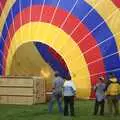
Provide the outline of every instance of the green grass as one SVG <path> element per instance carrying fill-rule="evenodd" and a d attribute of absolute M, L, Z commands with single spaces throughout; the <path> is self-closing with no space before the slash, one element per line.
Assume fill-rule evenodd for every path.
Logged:
<path fill-rule="evenodd" d="M 47 104 L 34 105 L 30 106 L 26 106 L 12 105 L 0 105 L 0 120 L 118 120 L 118 119 L 120 120 L 120 115 L 118 116 L 116 116 L 110 115 L 106 112 L 104 116 L 98 116 L 100 115 L 94 116 L 93 113 L 94 102 L 92 101 L 83 100 L 75 102 L 75 110 L 76 116 L 71 118 L 72 117 L 65 117 L 62 115 L 58 113 L 57 105 L 55 103 L 53 113 L 48 113 L 48 108 Z"/>

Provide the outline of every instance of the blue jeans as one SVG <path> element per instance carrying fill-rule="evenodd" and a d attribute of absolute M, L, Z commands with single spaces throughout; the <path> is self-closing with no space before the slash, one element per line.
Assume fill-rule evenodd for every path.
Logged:
<path fill-rule="evenodd" d="M 52 94 L 48 107 L 48 111 L 51 112 L 52 112 L 53 106 L 55 99 L 57 101 L 58 107 L 60 113 L 63 113 L 62 102 L 62 96 L 59 96 Z"/>

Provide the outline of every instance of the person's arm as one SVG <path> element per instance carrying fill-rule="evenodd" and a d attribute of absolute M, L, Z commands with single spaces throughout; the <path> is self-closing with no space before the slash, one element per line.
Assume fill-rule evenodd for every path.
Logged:
<path fill-rule="evenodd" d="M 118 93 L 120 97 L 120 83 L 118 83 Z"/>
<path fill-rule="evenodd" d="M 76 96 L 76 87 L 73 81 L 71 81 L 71 86 L 73 90 L 74 96 Z"/>
<path fill-rule="evenodd" d="M 93 91 L 95 91 L 96 93 L 97 85 L 97 84 L 93 86 Z"/>
<path fill-rule="evenodd" d="M 72 87 L 74 91 L 76 91 L 76 87 L 73 81 L 72 83 Z"/>
<path fill-rule="evenodd" d="M 56 83 L 56 79 L 54 78 L 52 85 L 52 89 L 55 89 Z"/>

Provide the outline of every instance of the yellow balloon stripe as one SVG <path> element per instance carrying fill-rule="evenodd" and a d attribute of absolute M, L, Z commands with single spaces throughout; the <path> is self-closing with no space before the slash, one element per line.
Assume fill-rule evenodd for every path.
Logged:
<path fill-rule="evenodd" d="M 77 87 L 78 92 L 77 92 L 79 96 L 86 97 L 87 99 L 90 95 L 91 89 L 91 84 L 89 72 L 86 62 L 83 56 L 79 47 L 76 47 L 76 45 L 75 41 L 71 38 L 62 30 L 53 25 L 51 25 L 49 30 L 46 31 L 46 28 L 48 28 L 49 23 L 36 22 L 33 22 L 26 24 L 19 29 L 15 34 L 11 42 L 11 45 L 9 49 L 7 58 L 6 63 L 6 75 L 9 75 L 13 56 L 18 48 L 19 47 L 23 44 L 32 41 L 36 41 L 41 42 L 48 45 L 54 49 L 56 50 L 56 52 L 60 54 L 65 61 L 67 65 L 71 75 Z M 55 38 L 56 31 L 57 32 L 61 33 L 60 34 L 58 39 L 52 45 L 52 42 Z M 74 52 L 72 52 L 66 55 L 73 47 L 75 47 Z M 59 52 L 59 48 L 63 45 L 65 45 L 65 47 L 61 50 Z M 79 60 L 77 62 L 76 60 L 76 56 L 79 56 Z M 79 70 L 81 66 L 82 67 L 85 69 L 80 69 L 82 70 L 78 72 L 78 68 Z M 24 33 L 24 37 L 23 35 L 21 40 L 21 32 Z M 31 33 L 33 34 L 30 34 L 29 29 L 30 28 L 31 28 Z M 40 32 L 36 32 L 36 27 L 37 29 Z M 47 38 L 46 40 L 46 35 L 50 35 Z M 67 57 L 70 55 L 72 57 Z M 67 43 L 69 44 L 64 44 Z"/>
<path fill-rule="evenodd" d="M 101 0 L 85 0 L 87 3 L 94 7 L 97 3 L 100 4 L 96 7 L 95 8 L 96 10 L 103 18 L 105 20 L 114 12 L 118 9 L 113 3 L 112 0 L 102 0 L 102 2 L 99 1 Z M 107 21 L 106 22 L 108 26 L 114 35 L 115 34 L 120 32 L 120 26 L 119 28 L 120 24 L 120 10 L 119 10 Z M 120 50 L 120 34 L 118 35 L 115 36 L 115 37 L 118 49 Z"/>
<path fill-rule="evenodd" d="M 2 13 L 0 17 L 0 32 L 2 32 L 3 27 L 8 14 L 11 8 L 15 2 L 15 0 L 7 0 L 7 1 L 3 10 L 2 9 Z"/>

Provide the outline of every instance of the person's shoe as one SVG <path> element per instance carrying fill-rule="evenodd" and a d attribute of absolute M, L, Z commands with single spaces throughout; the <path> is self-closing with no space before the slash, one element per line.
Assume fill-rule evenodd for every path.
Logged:
<path fill-rule="evenodd" d="M 68 116 L 68 114 L 64 114 L 64 116 Z"/>
<path fill-rule="evenodd" d="M 71 116 L 75 116 L 75 114 L 71 114 Z"/>
<path fill-rule="evenodd" d="M 103 114 L 99 114 L 102 116 L 104 116 L 104 113 L 101 113 Z"/>
<path fill-rule="evenodd" d="M 118 116 L 120 114 L 118 113 L 114 113 L 114 116 Z"/>
<path fill-rule="evenodd" d="M 93 113 L 93 115 L 98 115 L 95 113 Z"/>

